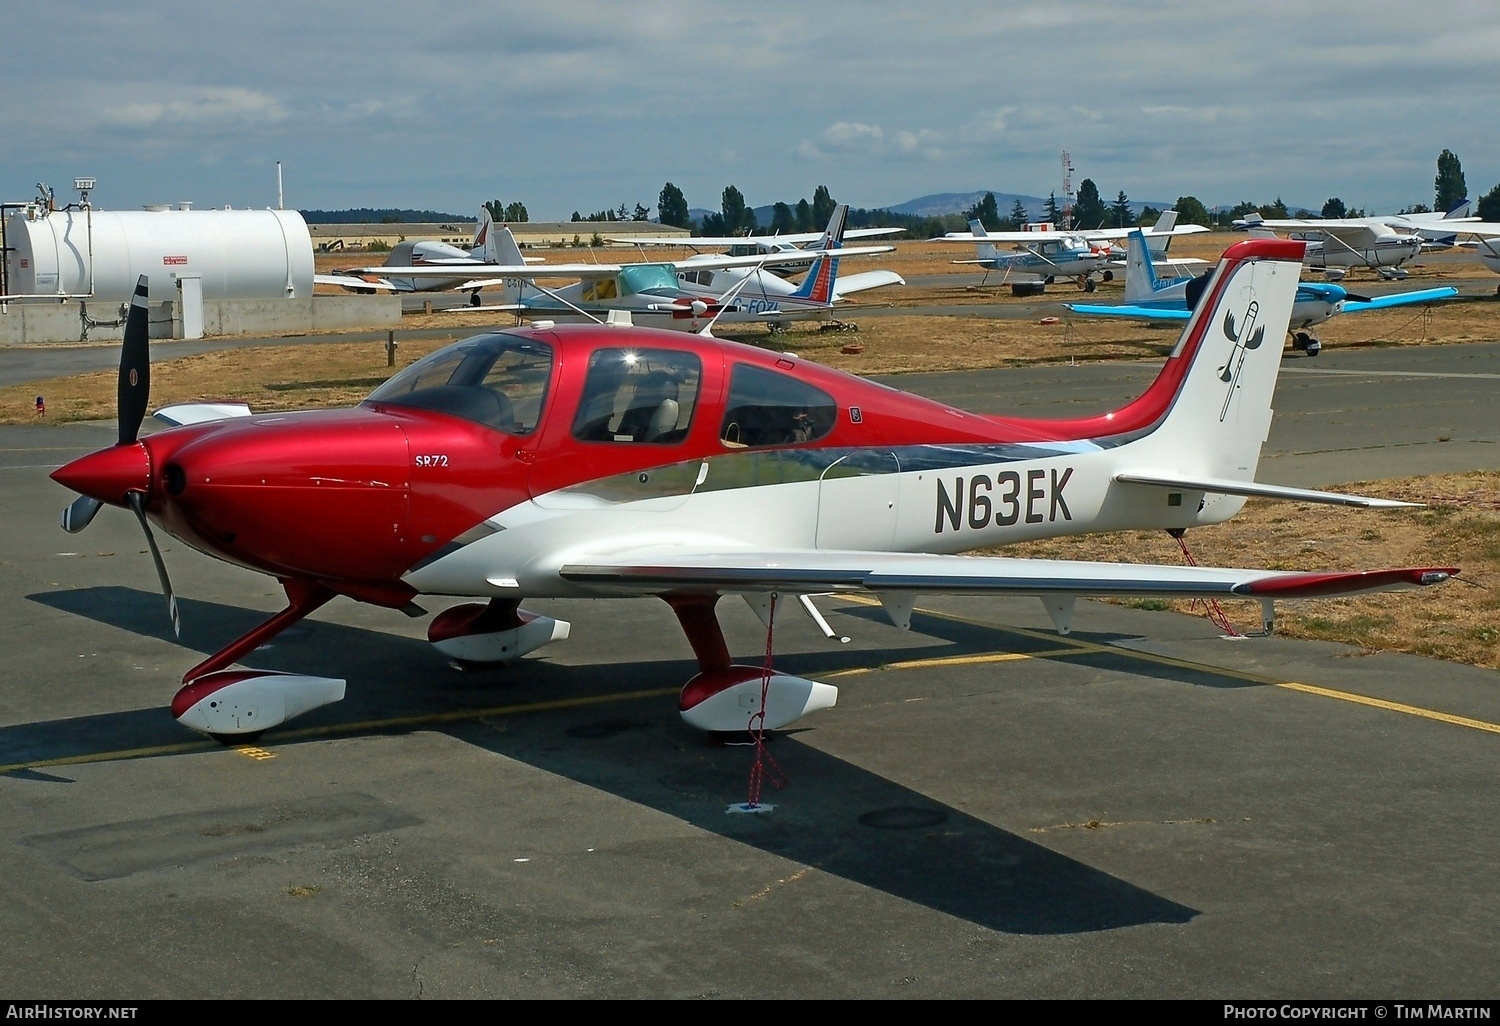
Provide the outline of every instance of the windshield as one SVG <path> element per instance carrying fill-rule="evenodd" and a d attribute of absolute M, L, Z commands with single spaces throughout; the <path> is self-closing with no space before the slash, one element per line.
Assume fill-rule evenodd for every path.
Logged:
<path fill-rule="evenodd" d="M 663 289 L 675 292 L 678 286 L 674 265 L 666 264 L 637 264 L 623 266 L 617 275 L 623 295 L 640 294 L 650 289 Z"/>
<path fill-rule="evenodd" d="M 457 416 L 518 436 L 530 434 L 537 426 L 551 374 L 552 347 L 533 339 L 505 334 L 493 334 L 468 339 L 438 351 L 409 366 L 376 389 L 365 401 L 432 410 Z"/>

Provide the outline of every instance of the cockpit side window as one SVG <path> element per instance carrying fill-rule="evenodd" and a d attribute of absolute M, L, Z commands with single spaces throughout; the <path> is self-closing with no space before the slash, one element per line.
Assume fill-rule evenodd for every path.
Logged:
<path fill-rule="evenodd" d="M 729 396 L 720 434 L 723 445 L 738 448 L 796 444 L 820 439 L 831 431 L 837 419 L 837 406 L 832 397 L 815 387 L 790 376 L 747 364 L 736 364 L 732 372 Z"/>
<path fill-rule="evenodd" d="M 573 437 L 585 441 L 669 444 L 684 441 L 691 426 L 701 375 L 701 363 L 695 354 L 671 350 L 638 348 L 597 349 L 590 358 L 582 396 L 573 424 Z"/>
<path fill-rule="evenodd" d="M 513 435 L 524 436 L 534 431 L 539 421 L 551 377 L 553 355 L 551 347 L 537 340 L 502 333 L 468 339 L 443 349 L 411 365 L 375 390 L 365 401 L 426 409 L 458 416 Z"/>

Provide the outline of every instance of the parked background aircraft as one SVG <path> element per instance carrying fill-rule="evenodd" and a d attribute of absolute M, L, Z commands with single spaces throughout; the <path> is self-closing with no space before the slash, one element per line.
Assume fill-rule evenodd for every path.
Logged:
<path fill-rule="evenodd" d="M 1159 278 L 1147 254 L 1144 237 L 1137 230 L 1128 239 L 1124 303 L 1119 305 L 1065 304 L 1072 311 L 1083 315 L 1164 321 L 1188 320 L 1207 279 L 1189 277 Z M 1310 329 L 1341 313 L 1356 313 L 1438 301 L 1456 296 L 1457 288 L 1444 287 L 1370 298 L 1351 294 L 1337 284 L 1299 282 L 1288 324 L 1294 348 L 1315 357 L 1321 351 L 1321 342 Z"/>
<path fill-rule="evenodd" d="M 359 293 L 387 292 L 402 293 L 425 291 L 468 291 L 477 306 L 479 290 L 496 286 L 500 283 L 492 278 L 474 278 L 471 268 L 509 261 L 496 250 L 497 234 L 488 209 L 481 208 L 472 246 L 467 251 L 440 241 L 429 240 L 397 242 L 382 266 L 336 271 L 330 274 L 313 276 L 315 284 L 335 285 Z M 452 270 L 452 274 L 426 277 L 393 273 L 411 267 Z M 539 262 L 541 258 L 523 258 L 515 248 L 515 262 L 521 264 Z"/>
<path fill-rule="evenodd" d="M 950 233 L 935 241 L 977 245 L 977 259 L 953 262 L 978 264 L 988 271 L 1002 271 L 1002 283 L 1010 282 L 1015 295 L 1037 295 L 1056 279 L 1071 279 L 1084 291 L 1094 292 L 1096 275 L 1106 281 L 1112 280 L 1117 265 L 1117 253 L 1110 248 L 1111 241 L 1126 238 L 1133 229 L 1098 229 L 1083 231 L 1055 231 L 1050 224 L 1030 226 L 1036 230 L 990 233 L 976 220 L 970 222 L 970 233 Z M 1207 232 L 1208 228 L 1198 225 L 1176 226 L 1174 211 L 1168 227 L 1150 232 L 1151 240 L 1160 245 L 1175 236 Z M 1014 244 L 1015 251 L 1001 253 L 998 244 Z"/>
<path fill-rule="evenodd" d="M 522 609 L 523 598 L 661 596 L 675 612 L 700 664 L 678 698 L 684 721 L 705 731 L 776 729 L 836 702 L 836 687 L 759 666 L 734 666 L 714 609 L 722 595 L 742 595 L 770 627 L 796 596 L 833 591 L 873 592 L 896 627 L 908 628 L 916 596 L 929 592 L 1038 596 L 1060 633 L 1070 630 L 1077 596 L 1238 597 L 1259 600 L 1268 632 L 1275 600 L 1439 584 L 1458 571 L 1450 566 L 1314 573 L 951 555 L 1028 539 L 1127 529 L 1184 529 L 1230 519 L 1249 495 L 1370 507 L 1411 504 L 1259 483 L 1254 474 L 1269 424 L 1281 346 L 1294 298 L 1302 244 L 1253 240 L 1227 250 L 1173 353 L 1144 395 L 1109 414 L 1062 421 L 976 415 L 787 355 L 715 339 L 622 327 L 520 328 L 459 341 L 403 369 L 354 409 L 229 418 L 138 436 L 150 393 L 147 278 L 141 277 L 130 309 L 119 375 L 119 444 L 72 461 L 52 476 L 80 496 L 63 512 L 64 529 L 82 531 L 105 503 L 132 509 L 143 528 L 176 624 L 176 604 L 150 521 L 201 551 L 277 577 L 288 595 L 287 608 L 189 670 L 170 707 L 181 724 L 225 739 L 244 738 L 344 696 L 344 680 L 230 666 L 338 594 L 421 616 L 420 594 L 476 597 L 433 618 L 428 639 L 448 658 L 503 664 L 570 634 L 570 624 Z"/>
<path fill-rule="evenodd" d="M 1490 270 L 1500 274 L 1500 222 L 1483 222 L 1476 219 L 1470 219 L 1461 223 L 1447 224 L 1437 228 L 1424 228 L 1419 230 L 1424 235 L 1440 233 L 1444 241 L 1450 241 L 1457 244 L 1475 247 L 1480 260 Z M 1467 241 L 1458 244 L 1458 238 Z M 1500 285 L 1496 292 L 1500 295 Z"/>
<path fill-rule="evenodd" d="M 504 227 L 493 233 L 501 262 L 475 269 L 506 289 L 504 302 L 484 309 L 510 310 L 525 318 L 543 318 L 555 321 L 606 320 L 611 311 L 628 311 L 634 323 L 699 332 L 710 322 L 761 322 L 777 327 L 791 320 L 832 317 L 835 305 L 851 294 L 884 285 L 905 283 L 895 272 L 876 271 L 839 278 L 841 258 L 890 252 L 891 246 L 843 247 L 841 235 L 848 205 L 836 206 L 827 228 L 813 248 L 777 253 L 773 258 L 784 264 L 811 265 L 799 286 L 762 271 L 771 254 L 736 256 L 698 254 L 684 261 L 623 264 L 520 264 L 514 240 Z M 541 285 L 537 279 L 579 277 L 577 282 L 556 288 Z M 424 275 L 445 273 L 439 268 L 402 268 L 400 273 Z"/>
<path fill-rule="evenodd" d="M 1466 199 L 1446 213 L 1402 214 L 1333 219 L 1296 218 L 1267 220 L 1254 213 L 1233 223 L 1260 237 L 1274 237 L 1275 231 L 1286 231 L 1289 237 L 1308 242 L 1305 266 L 1322 271 L 1330 280 L 1340 280 L 1353 268 L 1368 267 L 1387 279 L 1399 279 L 1408 276 L 1403 265 L 1424 250 L 1451 244 L 1455 233 L 1447 229 L 1478 219 L 1470 217 L 1471 203 Z"/>

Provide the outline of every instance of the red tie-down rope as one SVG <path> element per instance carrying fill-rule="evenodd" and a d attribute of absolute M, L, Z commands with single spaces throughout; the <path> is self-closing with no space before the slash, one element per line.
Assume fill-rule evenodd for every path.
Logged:
<path fill-rule="evenodd" d="M 759 710 L 749 719 L 748 729 L 755 746 L 755 759 L 750 772 L 746 807 L 753 810 L 759 806 L 763 782 L 768 779 L 774 788 L 781 790 L 789 780 L 766 748 L 765 741 L 765 721 L 770 681 L 773 673 L 774 620 L 778 597 L 777 593 L 771 593 L 765 651 L 761 677 L 761 693 Z"/>
<path fill-rule="evenodd" d="M 1206 617 L 1229 637 L 1240 637 L 1244 636 L 1233 625 L 1216 599 L 1193 599 L 1190 604 L 1190 609 L 1196 609 L 1201 602 L 1204 608 Z M 1168 531 L 1177 542 L 1188 565 L 1196 567 L 1200 565 L 1190 551 L 1185 541 L 1185 531 Z"/>

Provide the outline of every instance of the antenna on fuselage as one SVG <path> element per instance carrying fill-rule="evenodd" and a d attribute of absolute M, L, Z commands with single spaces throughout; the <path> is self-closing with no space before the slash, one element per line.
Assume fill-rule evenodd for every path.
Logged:
<path fill-rule="evenodd" d="M 732 288 L 720 298 L 720 308 L 698 334 L 704 337 L 713 337 L 711 330 L 719 318 L 728 308 L 733 298 L 754 278 L 758 278 L 759 272 L 770 258 L 771 254 L 767 253 L 762 259 L 752 270 Z"/>

